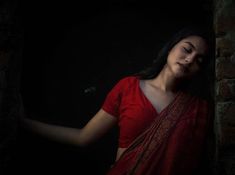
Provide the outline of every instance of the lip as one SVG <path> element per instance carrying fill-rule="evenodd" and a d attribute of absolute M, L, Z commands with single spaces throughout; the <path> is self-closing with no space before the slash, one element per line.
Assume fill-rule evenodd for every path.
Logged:
<path fill-rule="evenodd" d="M 187 72 L 188 71 L 188 67 L 185 65 L 180 63 L 176 63 L 181 67 L 181 70 L 182 68 L 184 72 Z"/>

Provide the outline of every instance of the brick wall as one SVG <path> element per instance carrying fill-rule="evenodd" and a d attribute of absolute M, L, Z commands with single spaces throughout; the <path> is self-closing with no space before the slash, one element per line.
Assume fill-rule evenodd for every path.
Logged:
<path fill-rule="evenodd" d="M 215 4 L 214 23 L 216 35 L 216 113 L 215 128 L 217 135 L 217 166 L 218 170 L 217 173 L 223 175 L 235 175 L 235 110 L 235 0 L 215 0 Z"/>

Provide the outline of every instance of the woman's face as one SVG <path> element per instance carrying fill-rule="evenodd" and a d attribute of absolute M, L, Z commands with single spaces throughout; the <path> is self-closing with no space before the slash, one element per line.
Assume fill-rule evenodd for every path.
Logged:
<path fill-rule="evenodd" d="M 190 36 L 183 39 L 176 44 L 170 51 L 168 55 L 167 62 L 167 64 L 166 64 L 171 71 L 175 77 L 176 78 L 189 78 L 196 74 L 200 69 L 202 63 L 205 58 L 206 52 L 207 54 L 208 47 L 204 39 L 198 36 Z"/>

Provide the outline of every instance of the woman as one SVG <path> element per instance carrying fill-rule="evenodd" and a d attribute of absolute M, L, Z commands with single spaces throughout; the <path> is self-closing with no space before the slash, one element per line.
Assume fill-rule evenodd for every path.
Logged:
<path fill-rule="evenodd" d="M 202 152 L 209 130 L 211 130 L 211 118 L 209 107 L 208 99 L 204 98 L 208 93 L 208 88 L 205 81 L 205 75 L 209 61 L 211 50 L 211 44 L 204 32 L 195 29 L 187 28 L 182 30 L 169 41 L 161 51 L 151 67 L 136 75 L 126 77 L 120 80 L 108 94 L 101 108 L 89 122 L 82 129 L 78 129 L 52 125 L 33 120 L 26 118 L 22 119 L 23 126 L 42 135 L 58 141 L 84 146 L 88 145 L 101 137 L 110 129 L 118 124 L 120 128 L 119 139 L 119 147 L 117 151 L 116 161 L 108 173 L 108 175 L 123 175 L 127 174 L 142 175 L 150 175 L 157 174 L 162 175 L 185 174 L 189 175 L 194 173 L 198 165 L 199 157 Z M 200 83 L 203 85 L 201 90 L 199 87 Z"/>

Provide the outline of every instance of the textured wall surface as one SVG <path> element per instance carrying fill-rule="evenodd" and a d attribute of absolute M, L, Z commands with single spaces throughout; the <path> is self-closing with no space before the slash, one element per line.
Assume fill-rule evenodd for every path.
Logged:
<path fill-rule="evenodd" d="M 217 159 L 219 174 L 228 175 L 235 175 L 235 110 L 235 1 L 231 0 L 215 0 L 215 7 L 214 20 L 216 36 L 216 119 L 217 141 Z"/>

